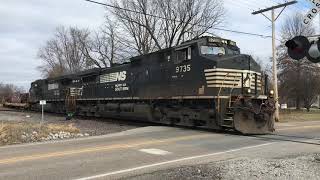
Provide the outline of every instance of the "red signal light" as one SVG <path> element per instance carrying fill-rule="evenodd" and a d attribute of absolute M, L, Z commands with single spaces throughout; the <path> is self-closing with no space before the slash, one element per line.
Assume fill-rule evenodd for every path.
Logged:
<path fill-rule="evenodd" d="M 285 44 L 288 48 L 288 53 L 291 58 L 297 60 L 303 59 L 307 54 L 310 47 L 310 45 L 309 41 L 306 37 L 302 36 L 297 36 L 292 39 L 286 42 Z"/>

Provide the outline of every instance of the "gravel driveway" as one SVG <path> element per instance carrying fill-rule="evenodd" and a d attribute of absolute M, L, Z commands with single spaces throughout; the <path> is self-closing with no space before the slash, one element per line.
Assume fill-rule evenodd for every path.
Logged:
<path fill-rule="evenodd" d="M 290 157 L 279 159 L 255 159 L 243 158 L 226 161 L 216 162 L 201 165 L 191 166 L 159 171 L 153 173 L 129 178 L 131 180 L 146 180 L 150 179 L 157 180 L 179 180 L 177 179 L 194 180 L 198 179 L 203 180 L 215 180 L 213 179 L 230 180 L 234 179 L 245 180 L 251 179 L 258 180 L 292 180 L 299 179 L 316 180 L 320 179 L 320 154 L 311 154 L 313 155 Z"/>

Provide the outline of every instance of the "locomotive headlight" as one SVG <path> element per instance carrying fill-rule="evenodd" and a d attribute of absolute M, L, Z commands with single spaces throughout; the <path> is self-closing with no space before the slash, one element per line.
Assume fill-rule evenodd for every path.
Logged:
<path fill-rule="evenodd" d="M 244 95 L 249 95 L 253 92 L 252 91 L 250 88 L 244 87 L 243 90 Z"/>
<path fill-rule="evenodd" d="M 270 90 L 269 94 L 272 95 L 274 95 L 274 91 L 272 90 Z"/>

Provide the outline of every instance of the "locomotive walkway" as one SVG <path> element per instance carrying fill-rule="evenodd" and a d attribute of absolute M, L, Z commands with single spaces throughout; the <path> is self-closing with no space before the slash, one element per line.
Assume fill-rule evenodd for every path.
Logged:
<path fill-rule="evenodd" d="M 277 125 L 278 131 L 273 135 L 244 136 L 214 132 L 157 126 L 159 127 L 144 127 L 115 134 L 71 140 L 43 143 L 30 144 L 9 146 L 0 148 L 0 179 L 108 179 L 123 178 L 158 170 L 185 165 L 209 162 L 241 157 L 276 157 L 287 156 L 291 154 L 319 152 L 320 148 L 320 122 L 313 122 L 282 123 Z"/>

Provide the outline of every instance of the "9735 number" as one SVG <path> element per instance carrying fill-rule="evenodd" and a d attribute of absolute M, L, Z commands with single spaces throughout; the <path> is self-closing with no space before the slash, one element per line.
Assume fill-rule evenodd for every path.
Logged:
<path fill-rule="evenodd" d="M 177 66 L 176 69 L 176 73 L 188 72 L 191 71 L 191 65 L 189 64 L 190 65 L 185 65 Z"/>

